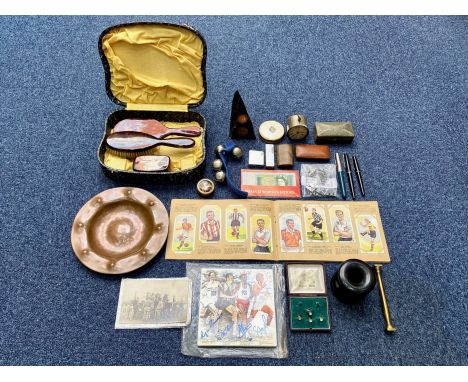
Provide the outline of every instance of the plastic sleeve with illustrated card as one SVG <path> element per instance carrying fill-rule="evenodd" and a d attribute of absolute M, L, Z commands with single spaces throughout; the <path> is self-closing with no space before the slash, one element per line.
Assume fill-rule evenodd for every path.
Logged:
<path fill-rule="evenodd" d="M 186 277 L 192 280 L 192 317 L 191 324 L 183 329 L 181 349 L 183 355 L 207 358 L 227 357 L 272 358 L 287 358 L 286 299 L 284 268 L 283 264 L 232 264 L 186 263 Z"/>

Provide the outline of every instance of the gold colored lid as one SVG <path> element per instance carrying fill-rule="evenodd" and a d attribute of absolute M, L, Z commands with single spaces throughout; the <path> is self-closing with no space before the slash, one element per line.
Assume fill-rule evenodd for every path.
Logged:
<path fill-rule="evenodd" d="M 197 184 L 197 190 L 200 195 L 204 197 L 210 196 L 214 191 L 215 187 L 214 182 L 209 179 L 205 178 L 200 180 Z"/>

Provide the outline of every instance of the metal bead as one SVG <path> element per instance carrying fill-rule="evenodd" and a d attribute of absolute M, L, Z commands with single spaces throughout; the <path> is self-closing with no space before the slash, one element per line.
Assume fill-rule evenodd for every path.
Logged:
<path fill-rule="evenodd" d="M 235 159 L 241 159 L 243 155 L 243 150 L 239 147 L 237 146 L 233 148 L 232 154 Z"/>
<path fill-rule="evenodd" d="M 226 175 L 224 171 L 220 170 L 215 173 L 215 179 L 216 181 L 221 183 L 222 181 L 223 183 L 226 177 Z"/>
<path fill-rule="evenodd" d="M 213 162 L 213 169 L 216 171 L 218 171 L 222 170 L 223 166 L 223 162 L 219 159 L 215 159 Z"/>
<path fill-rule="evenodd" d="M 223 145 L 219 144 L 221 145 L 217 145 L 215 148 L 215 155 L 218 155 L 218 157 L 223 150 L 224 152 L 224 148 L 225 149 Z"/>

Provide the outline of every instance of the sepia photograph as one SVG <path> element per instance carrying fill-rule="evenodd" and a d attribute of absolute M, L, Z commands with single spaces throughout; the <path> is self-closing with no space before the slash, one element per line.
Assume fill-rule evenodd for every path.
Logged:
<path fill-rule="evenodd" d="M 190 323 L 191 315 L 191 307 L 192 285 L 191 280 L 187 278 L 174 278 L 172 279 L 122 279 L 115 328 L 119 329 L 158 328 L 185 327 Z"/>

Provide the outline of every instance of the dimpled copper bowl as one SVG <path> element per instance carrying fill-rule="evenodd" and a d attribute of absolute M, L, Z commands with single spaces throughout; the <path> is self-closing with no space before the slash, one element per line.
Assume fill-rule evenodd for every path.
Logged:
<path fill-rule="evenodd" d="M 144 265 L 157 255 L 166 241 L 168 233 L 168 214 L 163 204 L 152 194 L 142 189 L 122 187 L 107 190 L 90 199 L 81 209 L 76 216 L 72 226 L 71 239 L 73 250 L 80 261 L 87 267 L 99 273 L 112 274 L 120 274 L 132 271 Z"/>

